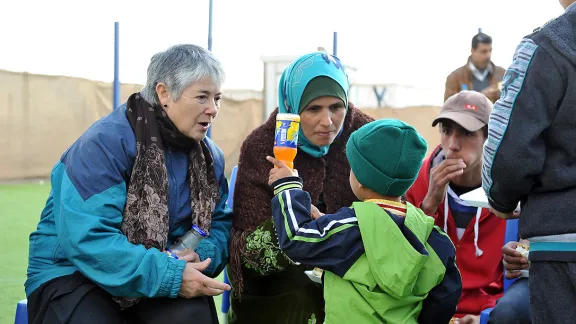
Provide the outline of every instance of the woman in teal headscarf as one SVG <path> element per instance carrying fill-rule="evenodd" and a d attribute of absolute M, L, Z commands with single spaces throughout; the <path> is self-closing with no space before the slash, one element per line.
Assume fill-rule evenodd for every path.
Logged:
<path fill-rule="evenodd" d="M 324 306 L 321 285 L 311 281 L 303 271 L 312 269 L 293 263 L 280 251 L 271 216 L 271 200 L 274 192 L 268 185 L 269 162 L 264 158 L 273 153 L 276 116 L 279 112 L 299 114 L 301 118 L 298 142 L 298 152 L 294 164 L 304 182 L 304 189 L 310 193 L 315 209 L 315 218 L 321 213 L 332 213 L 343 207 L 351 205 L 355 198 L 348 181 L 350 170 L 345 153 L 345 145 L 351 133 L 373 119 L 348 103 L 349 81 L 343 65 L 338 58 L 323 52 L 315 52 L 303 56 L 292 62 L 282 75 L 279 86 L 279 105 L 266 122 L 251 133 L 242 145 L 235 191 L 233 226 L 230 250 L 230 262 L 227 270 L 232 283 L 231 308 L 228 317 L 230 323 L 322 323 L 324 319 Z"/>
<path fill-rule="evenodd" d="M 349 87 L 348 78 L 343 66 L 336 57 L 323 53 L 315 53 L 303 56 L 291 64 L 284 72 L 281 77 L 278 91 L 279 97 L 279 113 L 286 113 L 301 114 L 302 124 L 299 136 L 299 145 L 301 150 L 314 157 L 321 157 L 326 155 L 335 138 L 342 130 L 341 126 L 348 106 L 348 93 Z M 330 119 L 324 114 L 319 113 L 318 109 L 310 109 L 309 104 L 317 98 L 325 100 L 328 106 L 336 105 L 330 109 Z M 333 131 L 338 129 L 329 136 L 320 137 L 314 133 L 315 130 L 328 131 Z M 329 127 L 327 123 L 331 121 L 334 127 Z M 327 125 L 317 125 L 323 122 Z"/>

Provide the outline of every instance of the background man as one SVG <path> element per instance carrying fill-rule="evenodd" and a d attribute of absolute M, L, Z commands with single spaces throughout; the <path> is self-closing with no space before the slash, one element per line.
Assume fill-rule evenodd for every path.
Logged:
<path fill-rule="evenodd" d="M 492 38 L 484 33 L 479 33 L 473 37 L 472 42 L 471 54 L 466 64 L 451 73 L 447 79 L 445 88 L 444 101 L 453 95 L 463 90 L 471 90 L 483 93 L 486 96 L 494 103 L 500 96 L 500 88 L 499 84 L 502 80 L 505 73 L 505 69 L 496 65 L 491 61 L 492 45 Z"/>

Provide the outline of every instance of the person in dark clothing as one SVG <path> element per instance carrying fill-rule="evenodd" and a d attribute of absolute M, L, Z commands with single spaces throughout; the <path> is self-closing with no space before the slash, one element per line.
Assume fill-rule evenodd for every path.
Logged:
<path fill-rule="evenodd" d="M 576 223 L 573 219 L 576 209 L 574 202 L 576 195 L 576 141 L 576 119 L 574 115 L 576 84 L 576 6 L 573 0 L 560 0 L 561 5 L 567 10 L 562 15 L 539 28 L 522 40 L 515 53 L 513 62 L 504 77 L 502 95 L 495 105 L 489 121 L 489 136 L 484 149 L 483 174 L 483 188 L 496 215 L 504 219 L 515 217 L 513 213 L 520 201 L 522 210 L 519 223 L 519 236 L 530 240 L 530 275 L 529 279 L 530 299 L 533 323 L 572 323 L 576 315 L 576 256 Z"/>

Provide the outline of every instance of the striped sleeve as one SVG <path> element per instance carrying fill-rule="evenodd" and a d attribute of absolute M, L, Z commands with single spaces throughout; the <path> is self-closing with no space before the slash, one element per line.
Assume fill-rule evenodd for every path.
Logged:
<path fill-rule="evenodd" d="M 536 178 L 542 171 L 546 154 L 544 133 L 551 123 L 563 94 L 564 82 L 550 54 L 530 38 L 525 38 L 516 49 L 512 64 L 507 71 L 503 81 L 503 88 L 500 99 L 495 103 L 489 122 L 488 138 L 484 145 L 482 175 L 483 188 L 492 207 L 501 212 L 513 212 L 519 201 L 531 191 Z"/>
<path fill-rule="evenodd" d="M 327 214 L 315 220 L 310 217 L 311 201 L 310 196 L 307 192 L 302 190 L 302 181 L 298 178 L 287 178 L 278 181 L 274 185 L 275 196 L 272 200 L 272 211 L 280 246 L 284 253 L 294 261 L 307 265 L 319 267 L 332 272 L 343 277 L 348 270 L 364 252 L 357 220 L 353 208 L 343 208 L 333 214 Z"/>

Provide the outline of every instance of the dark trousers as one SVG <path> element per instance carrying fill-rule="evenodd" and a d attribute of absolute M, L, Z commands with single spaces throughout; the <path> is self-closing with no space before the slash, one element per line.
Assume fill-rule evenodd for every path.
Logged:
<path fill-rule="evenodd" d="M 576 262 L 532 261 L 530 265 L 530 275 L 529 282 L 533 324 L 553 324 L 576 323 Z"/>
<path fill-rule="evenodd" d="M 111 295 L 78 272 L 71 275 L 57 278 L 42 285 L 28 296 L 28 310 L 29 324 L 62 324 L 67 323 L 74 324 L 78 323 L 87 324 L 134 324 L 138 323 L 151 324 L 185 323 L 202 324 L 218 324 L 218 318 L 214 302 L 212 297 L 200 297 L 192 299 L 176 298 L 152 298 L 141 299 L 139 303 L 130 308 L 123 310 L 114 302 Z"/>
<path fill-rule="evenodd" d="M 530 301 L 528 278 L 519 278 L 508 288 L 502 297 L 498 300 L 496 305 L 490 313 L 488 324 L 532 324 L 531 318 Z"/>

